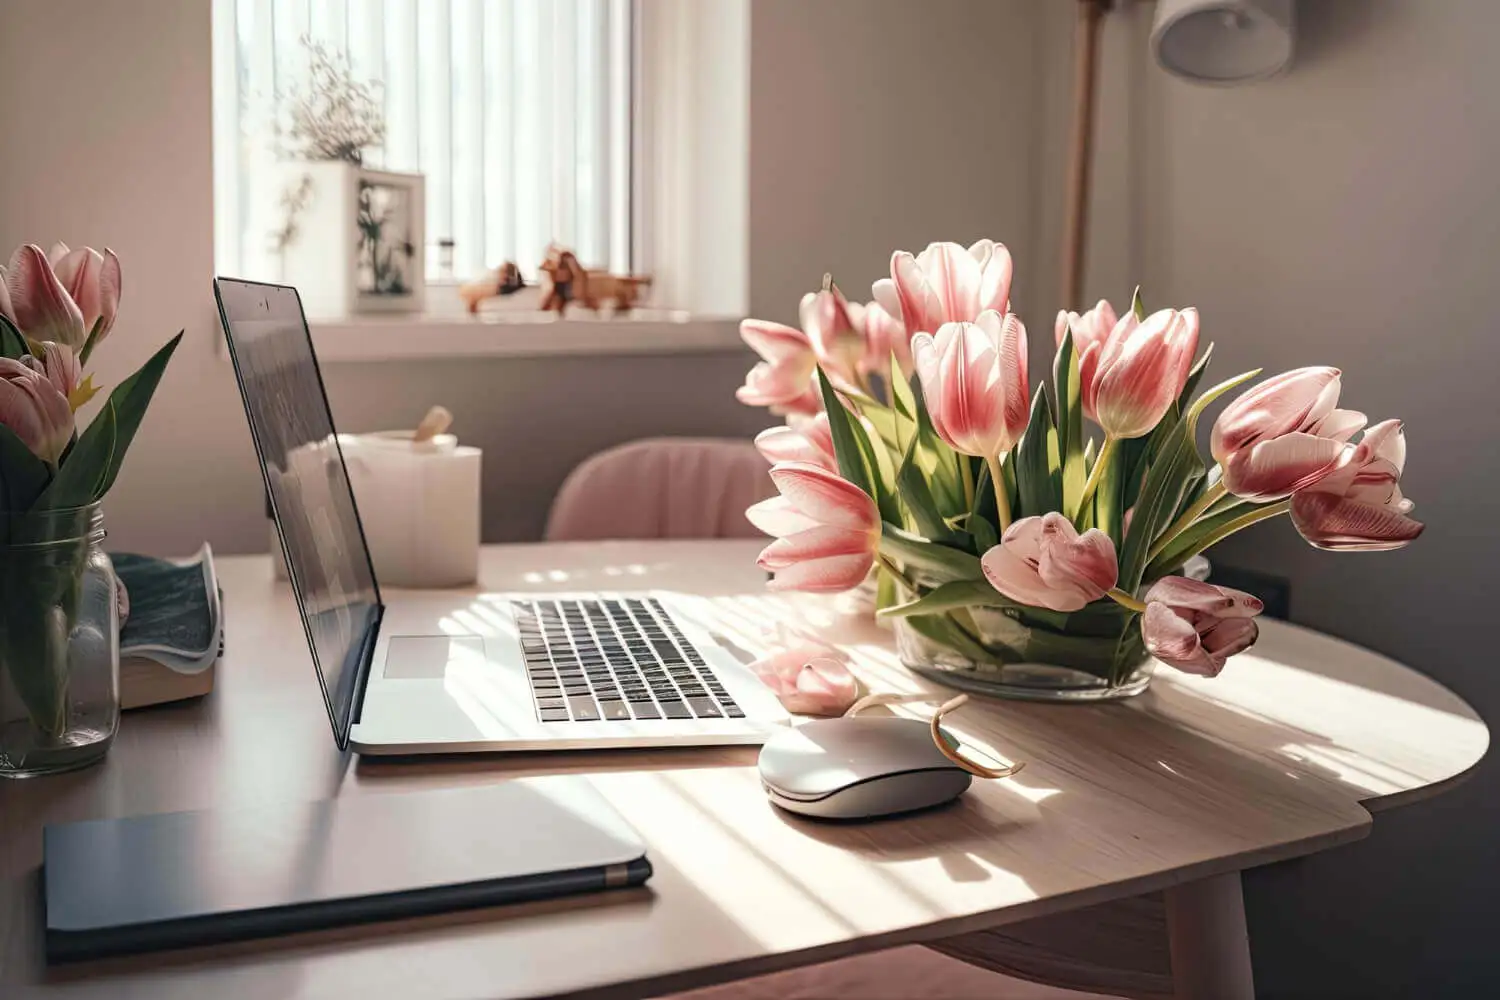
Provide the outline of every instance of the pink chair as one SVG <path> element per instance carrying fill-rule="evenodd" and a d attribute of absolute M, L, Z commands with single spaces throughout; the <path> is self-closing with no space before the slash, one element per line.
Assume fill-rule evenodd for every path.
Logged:
<path fill-rule="evenodd" d="M 744 518 L 745 508 L 776 493 L 768 474 L 768 464 L 748 440 L 697 438 L 651 438 L 620 445 L 586 459 L 570 473 L 553 501 L 545 534 L 547 541 L 622 539 L 751 538 L 765 537 Z"/>

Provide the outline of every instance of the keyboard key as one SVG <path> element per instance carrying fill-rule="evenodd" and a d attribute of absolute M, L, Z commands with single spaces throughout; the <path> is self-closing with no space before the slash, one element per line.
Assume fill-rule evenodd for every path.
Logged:
<path fill-rule="evenodd" d="M 687 702 L 694 715 L 699 718 L 720 718 L 722 714 L 712 699 L 705 697 L 688 697 Z"/>
<path fill-rule="evenodd" d="M 606 700 L 600 699 L 599 708 L 603 718 L 607 720 L 627 720 L 632 718 L 625 702 L 617 700 Z"/>
<path fill-rule="evenodd" d="M 663 699 L 661 703 L 662 711 L 667 719 L 687 719 L 693 716 L 688 706 L 679 700 Z"/>
<path fill-rule="evenodd" d="M 566 709 L 566 703 L 564 699 L 560 697 L 545 697 L 537 696 L 536 703 L 539 709 Z"/>
<path fill-rule="evenodd" d="M 662 718 L 660 710 L 653 704 L 649 703 L 645 704 L 631 704 L 636 719 L 650 719 L 654 720 Z"/>
<path fill-rule="evenodd" d="M 578 721 L 597 721 L 600 717 L 599 712 L 591 696 L 572 696 L 568 700 L 573 718 Z"/>
<path fill-rule="evenodd" d="M 725 713 L 728 718 L 745 718 L 745 712 L 735 704 L 732 703 L 725 706 Z"/>
<path fill-rule="evenodd" d="M 546 722 L 560 722 L 569 721 L 569 716 L 566 709 L 556 708 L 542 709 L 539 711 L 541 721 Z"/>

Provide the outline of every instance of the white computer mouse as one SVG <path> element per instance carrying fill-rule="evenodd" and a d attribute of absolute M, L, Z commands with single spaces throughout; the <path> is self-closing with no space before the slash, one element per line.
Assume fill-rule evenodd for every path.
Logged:
<path fill-rule="evenodd" d="M 857 716 L 813 721 L 776 734 L 764 746 L 758 759 L 762 783 L 773 803 L 797 814 L 830 819 L 866 819 L 932 807 L 956 798 L 971 785 L 971 774 L 948 759 L 933 743 L 929 723 L 915 719 L 880 716 Z"/>

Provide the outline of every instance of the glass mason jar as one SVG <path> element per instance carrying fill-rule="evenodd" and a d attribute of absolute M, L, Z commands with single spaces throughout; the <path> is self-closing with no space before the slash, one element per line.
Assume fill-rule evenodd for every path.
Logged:
<path fill-rule="evenodd" d="M 85 507 L 23 513 L 0 512 L 0 777 L 27 777 L 81 768 L 102 758 L 113 741 L 119 721 L 119 619 L 116 576 L 102 545 L 105 535 L 100 504 Z"/>
<path fill-rule="evenodd" d="M 1126 698 L 1147 689 L 1156 663 L 1146 651 L 1137 614 L 1113 602 L 1099 601 L 1071 614 L 997 603 L 993 605 L 958 608 L 946 613 L 893 619 L 898 656 L 909 669 L 945 685 L 970 692 L 1027 700 L 1062 701 L 1094 701 Z M 1202 556 L 1191 559 L 1181 572 L 1192 579 L 1206 580 L 1210 566 Z"/>

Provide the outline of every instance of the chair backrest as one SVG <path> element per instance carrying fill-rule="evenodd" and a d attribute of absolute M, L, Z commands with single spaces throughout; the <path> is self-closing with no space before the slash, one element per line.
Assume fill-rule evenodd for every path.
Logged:
<path fill-rule="evenodd" d="M 545 536 L 550 541 L 617 539 L 728 538 L 764 537 L 744 517 L 746 507 L 775 494 L 767 462 L 748 441 L 734 439 L 652 438 L 617 446 L 586 459 L 569 474 L 553 501 Z"/>

